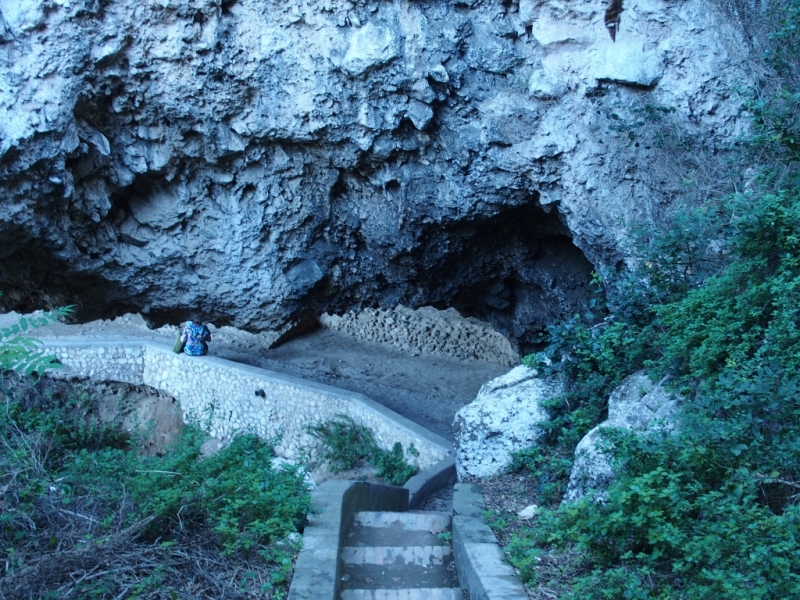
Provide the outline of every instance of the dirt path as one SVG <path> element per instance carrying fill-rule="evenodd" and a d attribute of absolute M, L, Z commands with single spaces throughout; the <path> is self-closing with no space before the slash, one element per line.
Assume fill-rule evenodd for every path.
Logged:
<path fill-rule="evenodd" d="M 272 338 L 263 334 L 256 335 L 227 327 L 212 329 L 213 338 L 209 354 L 274 371 L 292 375 L 361 393 L 443 437 L 452 440 L 452 421 L 457 410 L 474 399 L 482 384 L 507 372 L 509 368 L 487 362 L 405 352 L 386 345 L 362 341 L 343 333 L 321 329 L 289 341 L 274 349 L 269 348 Z M 72 325 L 56 324 L 36 331 L 35 335 L 42 339 L 64 336 L 92 339 L 149 339 L 171 344 L 179 331 L 175 326 L 166 326 L 155 330 L 149 329 L 139 315 L 125 315 L 114 320 Z M 0 327 L 15 322 L 19 315 L 0 315 Z"/>

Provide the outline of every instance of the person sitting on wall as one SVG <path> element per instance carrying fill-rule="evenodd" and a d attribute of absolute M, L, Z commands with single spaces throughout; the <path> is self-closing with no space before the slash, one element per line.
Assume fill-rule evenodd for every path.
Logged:
<path fill-rule="evenodd" d="M 207 354 L 208 350 L 208 343 L 212 338 L 211 333 L 207 326 L 198 320 L 188 320 L 184 326 L 180 341 L 184 342 L 184 353 L 191 356 L 201 356 Z"/>

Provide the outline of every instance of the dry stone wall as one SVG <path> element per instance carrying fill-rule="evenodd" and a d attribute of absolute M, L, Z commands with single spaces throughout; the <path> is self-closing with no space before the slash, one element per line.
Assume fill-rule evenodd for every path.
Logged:
<path fill-rule="evenodd" d="M 485 323 L 473 318 L 464 318 L 453 308 L 441 311 L 429 306 L 414 310 L 398 304 L 397 308 L 384 310 L 368 308 L 362 311 L 350 311 L 341 316 L 324 314 L 318 319 L 324 327 L 344 332 L 361 339 L 390 345 L 402 350 L 416 353 L 445 355 L 463 359 L 476 359 L 512 367 L 519 363 L 519 356 L 508 339 Z"/>
<path fill-rule="evenodd" d="M 101 381 L 117 381 L 139 385 L 144 384 L 169 393 L 179 401 L 186 421 L 202 424 L 214 437 L 226 440 L 238 433 L 253 433 L 265 439 L 280 438 L 275 450 L 279 456 L 291 459 L 317 456 L 320 442 L 306 432 L 306 426 L 322 422 L 338 415 L 345 415 L 369 428 L 382 448 L 389 449 L 398 441 L 407 450 L 412 443 L 419 454 L 409 458 L 421 469 L 431 466 L 451 453 L 450 443 L 362 395 L 214 357 L 192 357 L 174 354 L 166 345 L 148 342 L 107 343 L 63 340 L 47 342 L 47 347 L 64 365 L 63 369 L 53 372 L 55 376 L 88 378 Z"/>

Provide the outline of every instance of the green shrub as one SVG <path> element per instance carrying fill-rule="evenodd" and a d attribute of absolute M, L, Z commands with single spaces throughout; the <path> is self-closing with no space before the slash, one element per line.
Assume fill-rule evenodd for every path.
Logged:
<path fill-rule="evenodd" d="M 535 445 L 512 454 L 512 460 L 509 470 L 513 472 L 525 471 L 527 475 L 536 481 L 536 489 L 541 505 L 557 505 L 566 491 L 566 486 L 573 463 L 573 458 L 571 452 L 561 452 L 562 448 L 549 445 Z"/>
<path fill-rule="evenodd" d="M 717 273 L 707 272 L 701 282 L 647 313 L 637 312 L 625 331 L 614 328 L 625 321 L 612 317 L 593 329 L 579 321 L 553 328 L 557 352 L 550 350 L 556 366 L 577 384 L 571 389 L 587 394 L 582 398 L 571 395 L 550 410 L 555 433 L 538 453 L 530 450 L 516 459 L 533 473 L 552 468 L 553 458 L 569 452 L 577 434 L 602 413 L 601 399 L 616 380 L 642 365 L 658 376 L 671 373 L 673 390 L 684 397 L 678 432 L 672 435 L 619 433 L 613 436 L 618 476 L 602 503 L 589 499 L 537 515 L 536 526 L 513 537 L 506 551 L 532 584 L 535 577 L 535 559 L 544 549 L 580 548 L 590 574 L 574 576 L 572 593 L 585 598 L 782 598 L 800 596 L 800 541 L 797 534 L 800 475 L 800 267 L 800 192 L 794 188 L 754 197 L 731 199 L 732 218 L 725 243 L 732 253 Z M 639 342 L 619 343 L 630 335 Z"/>
<path fill-rule="evenodd" d="M 733 453 L 712 441 L 701 445 L 690 436 L 654 442 L 631 435 L 626 448 L 625 467 L 601 504 L 588 499 L 577 504 L 541 514 L 535 528 L 516 538 L 509 548 L 513 563 L 525 564 L 532 548 L 562 547 L 567 544 L 579 544 L 595 566 L 590 575 L 577 578 L 572 589 L 581 598 L 793 598 L 800 592 L 800 558 L 797 535 L 798 505 L 791 504 L 777 515 L 754 492 L 756 482 L 729 477 Z"/>
<path fill-rule="evenodd" d="M 334 472 L 339 472 L 357 467 L 363 460 L 378 468 L 378 475 L 391 485 L 402 485 L 417 472 L 417 468 L 406 461 L 404 451 L 400 442 L 396 442 L 390 451 L 383 451 L 378 446 L 371 431 L 364 426 L 357 423 L 351 418 L 344 415 L 337 415 L 335 418 L 316 425 L 308 426 L 307 431 L 322 441 L 323 447 L 321 457 L 329 463 L 329 469 Z M 417 457 L 418 453 L 412 443 L 407 450 L 410 455 Z"/>
<path fill-rule="evenodd" d="M 60 364 L 53 356 L 48 354 L 41 349 L 41 342 L 37 339 L 25 334 L 30 331 L 50 324 L 72 313 L 72 307 L 68 306 L 30 317 L 21 317 L 17 324 L 0 329 L 0 373 L 10 370 L 27 375 L 34 373 L 41 374 L 48 369 L 60 368 Z"/>
<path fill-rule="evenodd" d="M 595 288 L 595 297 L 585 314 L 579 314 L 568 320 L 549 325 L 543 338 L 547 345 L 544 353 L 529 355 L 523 359 L 523 363 L 538 370 L 545 376 L 560 374 L 570 383 L 566 395 L 548 400 L 543 405 L 549 416 L 549 421 L 543 424 L 546 445 L 561 448 L 571 448 L 593 427 L 605 418 L 607 411 L 607 400 L 610 393 L 627 375 L 643 367 L 651 348 L 642 340 L 651 336 L 648 326 L 640 324 L 645 318 L 637 311 L 624 315 L 609 312 L 601 279 L 596 273 L 592 282 Z"/>
<path fill-rule="evenodd" d="M 381 451 L 374 454 L 372 458 L 372 462 L 378 469 L 378 475 L 384 478 L 389 485 L 401 486 L 413 476 L 417 473 L 417 468 L 413 464 L 406 463 L 403 448 L 400 442 L 395 442 L 391 450 L 387 452 Z M 413 453 L 415 450 L 413 444 L 409 448 L 409 453 Z"/>
<path fill-rule="evenodd" d="M 237 583 L 242 593 L 278 598 L 284 594 L 299 542 L 292 537 L 303 528 L 311 500 L 303 475 L 294 465 L 272 468 L 272 444 L 253 436 L 239 436 L 217 453 L 201 459 L 201 445 L 207 436 L 196 427 L 188 426 L 164 456 L 144 457 L 132 450 L 129 436 L 95 420 L 93 398 L 82 392 L 66 398 L 44 379 L 32 385 L 18 384 L 6 394 L 4 410 L 0 411 L 0 491 L 4 509 L 0 514 L 0 539 L 10 564 L 0 584 L 0 594 L 17 597 L 25 590 L 32 597 L 47 597 L 57 589 L 70 589 L 76 597 L 109 597 L 140 589 L 141 595 L 158 593 L 167 597 L 184 586 L 187 570 L 191 579 L 201 561 L 210 569 L 246 570 L 254 575 Z M 89 572 L 100 559 L 123 561 L 103 576 L 70 579 L 73 572 Z M 233 593 L 212 577 L 209 594 L 218 596 Z"/>
<path fill-rule="evenodd" d="M 547 372 L 562 372 L 570 383 L 570 393 L 548 405 L 551 420 L 543 447 L 517 454 L 514 464 L 539 477 L 567 477 L 557 463 L 569 456 L 579 435 L 604 417 L 606 397 L 622 377 L 644 368 L 657 380 L 666 377 L 673 392 L 682 398 L 677 429 L 671 433 L 611 433 L 617 477 L 600 502 L 591 497 L 573 505 L 541 509 L 531 527 L 522 527 L 505 549 L 529 585 L 538 585 L 539 561 L 550 553 L 573 560 L 568 596 L 585 598 L 777 599 L 800 597 L 800 281 L 800 161 L 797 110 L 800 99 L 800 68 L 796 52 L 800 20 L 800 1 L 781 0 L 779 17 L 767 16 L 778 24 L 769 53 L 784 84 L 769 89 L 748 107 L 754 116 L 754 132 L 743 146 L 762 173 L 749 193 L 725 197 L 700 207 L 679 211 L 669 229 L 638 232 L 638 270 L 608 283 L 608 304 L 597 303 L 593 312 L 550 327 L 546 362 L 529 357 Z"/>
<path fill-rule="evenodd" d="M 333 473 L 354 468 L 364 460 L 368 460 L 375 454 L 377 447 L 372 433 L 365 427 L 355 422 L 352 418 L 338 414 L 335 418 L 316 425 L 308 426 L 307 431 L 322 441 L 323 447 L 321 458 L 329 462 L 329 468 Z"/>
<path fill-rule="evenodd" d="M 721 273 L 687 294 L 686 298 L 658 309 L 657 313 L 665 332 L 664 356 L 691 377 L 710 377 L 731 368 L 777 360 L 795 370 L 800 362 L 800 338 L 797 321 L 800 272 L 800 187 L 767 195 L 756 200 L 748 197 L 738 198 L 734 204 L 740 211 L 735 223 L 737 231 L 732 244 L 739 259 Z"/>

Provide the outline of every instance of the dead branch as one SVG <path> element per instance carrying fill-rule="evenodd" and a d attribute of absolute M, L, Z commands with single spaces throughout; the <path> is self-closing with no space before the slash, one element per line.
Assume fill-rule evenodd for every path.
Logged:
<path fill-rule="evenodd" d="M 788 486 L 796 489 L 800 489 L 800 483 L 779 478 L 772 477 L 762 474 L 757 473 L 754 478 L 754 479 L 763 483 L 776 483 Z"/>

